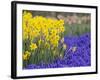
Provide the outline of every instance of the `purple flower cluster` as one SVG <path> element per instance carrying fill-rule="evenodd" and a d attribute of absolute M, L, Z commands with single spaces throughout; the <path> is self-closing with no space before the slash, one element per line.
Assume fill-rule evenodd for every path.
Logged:
<path fill-rule="evenodd" d="M 91 39 L 90 35 L 91 37 L 90 33 L 86 33 L 80 36 L 67 36 L 64 38 L 64 42 L 67 46 L 67 50 L 65 52 L 63 59 L 59 59 L 61 58 L 55 60 L 53 63 L 47 64 L 43 63 L 39 64 L 35 65 L 37 64 L 31 64 L 25 67 L 27 68 L 24 69 L 34 69 L 49 68 L 54 68 L 69 67 L 76 67 L 87 66 L 91 66 Z M 75 50 L 72 49 L 75 47 Z"/>

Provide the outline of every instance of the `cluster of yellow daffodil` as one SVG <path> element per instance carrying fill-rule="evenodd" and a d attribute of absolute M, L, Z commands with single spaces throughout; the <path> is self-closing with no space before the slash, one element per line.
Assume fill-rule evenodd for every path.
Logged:
<path fill-rule="evenodd" d="M 23 58 L 24 60 L 28 60 L 30 56 L 30 52 L 26 51 L 25 52 L 23 56 Z"/>
<path fill-rule="evenodd" d="M 25 50 L 24 51 L 23 58 L 24 60 L 28 60 L 30 58 L 27 58 L 31 55 L 28 53 L 32 53 L 39 52 L 34 50 L 42 50 L 39 48 L 45 48 L 44 50 L 48 48 L 49 49 L 53 48 L 52 49 L 58 48 L 60 39 L 64 36 L 62 35 L 65 29 L 64 28 L 64 21 L 62 20 L 53 19 L 49 18 L 46 18 L 42 16 L 37 16 L 33 17 L 32 14 L 32 13 L 25 11 L 23 13 L 23 41 L 28 40 L 29 40 L 29 44 L 27 49 Z M 41 51 L 40 52 L 41 54 Z"/>

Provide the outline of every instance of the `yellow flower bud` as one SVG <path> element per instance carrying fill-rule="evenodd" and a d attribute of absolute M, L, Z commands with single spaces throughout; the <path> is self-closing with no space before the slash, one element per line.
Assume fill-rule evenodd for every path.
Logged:
<path fill-rule="evenodd" d="M 67 48 L 66 44 L 63 44 L 63 49 L 66 49 Z"/>

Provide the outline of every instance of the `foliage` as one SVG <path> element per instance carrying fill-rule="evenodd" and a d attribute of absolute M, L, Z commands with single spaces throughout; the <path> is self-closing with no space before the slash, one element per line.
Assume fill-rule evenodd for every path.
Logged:
<path fill-rule="evenodd" d="M 81 23 L 83 24 L 70 24 L 72 25 L 65 24 L 64 27 L 65 25 L 65 29 L 64 36 L 66 36 L 71 35 L 72 37 L 72 35 L 77 36 L 90 32 L 90 24 L 85 24 Z"/>

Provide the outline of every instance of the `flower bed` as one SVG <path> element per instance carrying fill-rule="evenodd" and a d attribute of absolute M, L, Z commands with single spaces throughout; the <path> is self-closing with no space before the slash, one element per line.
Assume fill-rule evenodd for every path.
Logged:
<path fill-rule="evenodd" d="M 90 39 L 91 41 L 90 34 L 91 33 L 85 33 L 85 34 L 78 36 L 68 36 L 64 37 L 64 42 L 67 46 L 66 50 L 64 54 L 64 57 L 58 58 L 51 63 L 47 64 L 46 64 L 42 62 L 39 64 L 30 64 L 25 67 L 25 69 L 34 69 L 49 68 L 53 68 L 68 67 L 77 67 L 86 66 L 90 66 L 91 64 L 91 58 L 90 60 L 91 56 L 91 53 L 90 55 L 91 52 L 90 53 L 91 48 L 91 46 L 90 41 L 91 43 Z"/>

